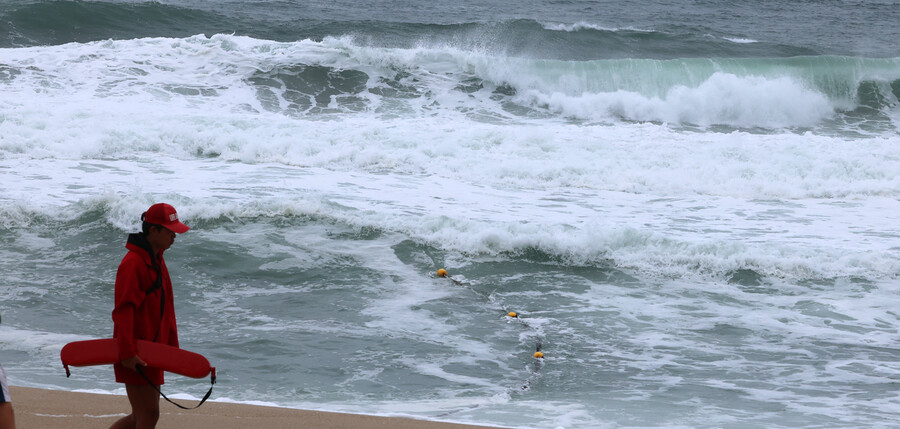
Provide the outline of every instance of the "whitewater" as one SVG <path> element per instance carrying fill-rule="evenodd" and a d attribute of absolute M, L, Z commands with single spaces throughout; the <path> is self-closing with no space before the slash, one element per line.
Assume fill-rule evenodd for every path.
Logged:
<path fill-rule="evenodd" d="M 438 18 L 357 19 L 310 17 L 297 33 L 257 3 L 227 2 L 222 14 L 239 16 L 230 32 L 174 31 L 158 16 L 169 16 L 189 29 L 224 26 L 225 18 L 189 2 L 48 2 L 70 12 L 47 38 L 26 15 L 0 11 L 15 32 L 0 47 L 0 357 L 13 385 L 123 394 L 107 368 L 83 368 L 66 380 L 57 353 L 66 342 L 111 335 L 112 285 L 127 233 L 138 230 L 140 213 L 155 202 L 171 203 L 191 228 L 165 255 L 173 279 L 181 345 L 206 355 L 219 371 L 215 400 L 520 427 L 891 427 L 899 414 L 896 310 L 900 299 L 900 58 L 853 39 L 789 44 L 774 35 L 785 29 L 677 25 L 642 15 L 607 23 L 565 8 L 540 19 L 462 20 L 465 11 L 449 8 Z M 132 11 L 160 30 L 108 35 L 85 16 L 126 16 Z M 194 398 L 206 390 L 194 381 L 170 377 L 165 388 L 179 398 Z M 105 37 L 67 37 L 69 19 Z M 50 14 L 49 6 L 22 2 L 21 11 Z M 531 357 L 539 343 L 545 359 Z"/>

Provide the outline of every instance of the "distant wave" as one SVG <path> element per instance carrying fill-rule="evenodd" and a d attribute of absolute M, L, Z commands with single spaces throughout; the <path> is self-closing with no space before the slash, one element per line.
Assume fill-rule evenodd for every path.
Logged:
<path fill-rule="evenodd" d="M 141 39 L 1 50 L 0 55 L 0 82 L 6 90 L 6 102 L 29 106 L 42 99 L 33 93 L 55 94 L 58 99 L 108 101 L 138 107 L 154 100 L 218 109 L 281 113 L 293 117 L 374 112 L 399 117 L 471 110 L 484 120 L 505 122 L 546 118 L 572 119 L 594 123 L 651 121 L 690 126 L 720 126 L 781 130 L 829 126 L 875 133 L 894 130 L 900 92 L 900 59 L 873 59 L 848 57 L 740 58 L 633 59 L 578 61 L 544 60 L 502 56 L 439 44 L 408 48 L 382 48 L 357 44 L 354 37 L 326 38 L 322 41 L 276 42 L 237 36 L 218 35 L 207 37 Z"/>
<path fill-rule="evenodd" d="M 415 22 L 347 21 L 323 20 L 299 17 L 290 19 L 237 13 L 227 8 L 193 8 L 157 2 L 140 2 L 70 1 L 52 1 L 0 6 L 0 20 L 4 20 L 10 31 L 0 32 L 0 47 L 17 47 L 108 40 L 123 40 L 157 37 L 179 38 L 199 34 L 233 34 L 274 41 L 289 42 L 307 39 L 321 41 L 328 37 L 353 36 L 357 44 L 375 47 L 411 49 L 422 43 L 443 44 L 465 50 L 474 50 L 507 56 L 581 61 L 598 59 L 631 58 L 663 59 L 713 56 L 724 57 L 779 57 L 818 54 L 806 47 L 759 43 L 749 44 L 726 39 L 705 37 L 708 31 L 700 27 L 673 33 L 633 27 L 608 27 L 588 22 L 566 23 L 544 23 L 528 19 L 505 20 L 494 22 L 422 23 Z"/>
<path fill-rule="evenodd" d="M 596 24 L 581 21 L 573 24 L 544 22 L 540 24 L 544 29 L 552 31 L 572 32 L 587 31 L 610 32 L 617 32 L 624 33 L 628 32 L 639 33 L 658 33 L 664 37 L 666 33 L 651 29 L 638 28 L 633 26 L 621 27 L 612 27 Z M 721 36 L 720 38 L 728 41 L 734 43 L 742 44 L 759 43 L 759 41 L 754 39 L 735 37 Z M 717 37 L 707 33 L 704 35 L 712 39 Z"/>
<path fill-rule="evenodd" d="M 131 2 L 82 1 L 53 0 L 0 6 L 0 17 L 10 30 L 0 33 L 0 47 L 11 47 L 41 45 L 54 45 L 72 42 L 86 42 L 109 39 L 128 39 L 142 37 L 169 36 L 175 37 L 186 36 L 210 30 L 217 32 L 227 32 L 229 27 L 224 16 L 204 11 L 171 5 L 155 1 Z"/>
<path fill-rule="evenodd" d="M 591 30 L 612 32 L 627 31 L 649 33 L 654 33 L 654 30 L 631 27 L 626 27 L 622 28 L 616 27 L 606 27 L 601 25 L 584 22 L 579 22 L 574 24 L 554 23 L 543 23 L 541 24 L 544 29 L 554 31 L 575 32 L 585 30 Z"/>
<path fill-rule="evenodd" d="M 725 37 L 726 40 L 736 43 L 742 44 L 759 43 L 757 40 L 745 38 L 739 38 Z"/>

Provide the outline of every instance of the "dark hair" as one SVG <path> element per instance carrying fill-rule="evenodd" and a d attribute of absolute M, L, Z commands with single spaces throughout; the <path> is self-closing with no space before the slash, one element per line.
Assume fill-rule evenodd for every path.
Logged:
<path fill-rule="evenodd" d="M 151 228 L 155 227 L 159 228 L 163 227 L 161 225 L 155 224 L 145 221 L 145 217 L 147 213 L 148 212 L 144 212 L 141 216 L 142 226 L 142 232 L 144 236 L 148 235 L 151 229 Z"/>
<path fill-rule="evenodd" d="M 152 227 L 160 228 L 164 228 L 160 225 L 151 223 L 144 221 L 142 223 L 142 232 L 144 235 L 148 235 Z"/>

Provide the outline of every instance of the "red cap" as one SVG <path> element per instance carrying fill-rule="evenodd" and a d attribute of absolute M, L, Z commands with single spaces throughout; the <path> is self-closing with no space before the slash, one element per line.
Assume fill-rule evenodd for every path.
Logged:
<path fill-rule="evenodd" d="M 162 226 L 176 233 L 183 233 L 189 230 L 190 228 L 179 221 L 176 210 L 171 205 L 163 203 L 158 203 L 151 206 L 146 212 L 142 214 L 141 219 L 146 222 Z"/>

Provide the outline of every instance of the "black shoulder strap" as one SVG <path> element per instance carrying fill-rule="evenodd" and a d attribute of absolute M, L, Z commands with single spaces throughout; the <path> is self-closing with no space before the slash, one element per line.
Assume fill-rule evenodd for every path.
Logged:
<path fill-rule="evenodd" d="M 152 286 L 145 292 L 145 295 L 148 295 L 158 290 L 161 290 L 160 305 L 160 325 L 157 330 L 152 341 L 154 342 L 158 339 L 161 328 L 162 320 L 165 310 L 166 298 L 166 294 L 164 290 L 162 290 L 162 271 L 160 265 L 148 265 L 150 268 L 155 270 L 157 274 L 156 280 Z"/>
<path fill-rule="evenodd" d="M 153 285 L 144 292 L 148 295 L 154 292 L 162 287 L 162 271 L 160 265 L 154 265 L 148 264 L 148 267 L 156 271 L 157 277 Z"/>
<path fill-rule="evenodd" d="M 150 269 L 155 271 L 157 275 L 153 285 L 145 291 L 145 296 L 161 289 L 160 310 L 160 327 L 159 325 L 152 341 L 156 342 L 160 334 L 162 321 L 165 312 L 166 302 L 166 294 L 163 288 L 163 274 L 161 265 L 153 251 L 152 247 L 147 240 L 145 235 L 141 233 L 135 233 L 128 236 L 127 242 L 144 250 L 149 256 L 151 262 L 147 265 Z"/>

